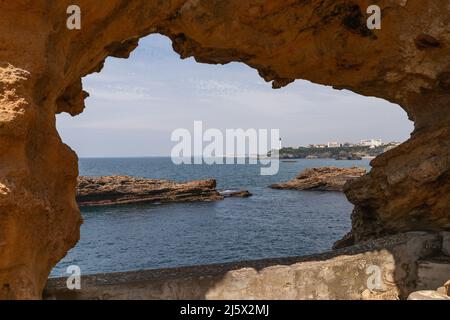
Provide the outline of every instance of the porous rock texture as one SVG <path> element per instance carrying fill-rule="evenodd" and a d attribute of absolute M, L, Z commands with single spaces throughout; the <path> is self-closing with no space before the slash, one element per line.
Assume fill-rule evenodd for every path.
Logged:
<path fill-rule="evenodd" d="M 168 203 L 181 202 L 214 201 L 223 200 L 224 197 L 216 190 L 216 181 L 212 179 L 208 180 L 204 180 L 192 181 L 184 183 L 177 183 L 172 181 L 157 179 L 138 178 L 127 176 L 107 176 L 103 177 L 79 177 L 78 182 L 77 195 L 76 199 L 79 206 L 83 206 L 90 207 L 95 206 L 118 205 L 141 203 Z"/>
<path fill-rule="evenodd" d="M 353 167 L 355 168 L 320 167 L 322 168 L 312 168 L 304 170 L 297 177 L 287 182 L 269 186 L 274 189 L 287 190 L 299 190 L 322 191 L 344 191 L 344 185 L 352 180 L 360 177 L 367 173 L 364 168 Z"/>
<path fill-rule="evenodd" d="M 446 1 L 422 0 L 284 0 L 133 0 L 58 0 L 15 0 L 0 2 L 0 298 L 39 298 L 50 270 L 78 240 L 81 217 L 75 201 L 77 178 L 77 158 L 74 152 L 61 141 L 55 126 L 55 114 L 65 112 L 75 116 L 83 111 L 86 94 L 82 89 L 81 78 L 91 73 L 100 71 L 107 56 L 127 58 L 141 37 L 154 33 L 166 35 L 172 40 L 174 49 L 183 58 L 194 56 L 198 62 L 215 63 L 242 62 L 256 69 L 266 81 L 273 81 L 273 88 L 280 88 L 297 79 L 305 79 L 339 89 L 347 89 L 366 96 L 375 96 L 399 104 L 414 122 L 416 128 L 408 141 L 374 160 L 372 172 L 350 185 L 346 193 L 356 206 L 353 215 L 353 229 L 348 239 L 353 242 L 387 233 L 419 229 L 434 230 L 450 230 L 449 138 L 450 134 L 450 3 Z M 375 3 L 382 8 L 382 30 L 366 29 L 366 8 Z M 67 30 L 67 7 L 75 3 L 82 9 L 82 30 Z"/>

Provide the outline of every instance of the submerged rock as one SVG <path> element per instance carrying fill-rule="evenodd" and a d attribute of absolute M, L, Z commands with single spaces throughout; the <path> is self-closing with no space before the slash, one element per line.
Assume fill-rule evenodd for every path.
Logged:
<path fill-rule="evenodd" d="M 323 167 L 321 168 L 316 168 L 306 169 L 295 178 L 285 183 L 271 185 L 270 188 L 277 189 L 300 190 L 329 191 L 343 191 L 344 187 L 347 181 L 360 177 L 366 174 L 366 169 L 357 167 L 349 168 Z"/>
<path fill-rule="evenodd" d="M 221 195 L 226 198 L 231 198 L 233 197 L 238 198 L 247 198 L 253 196 L 251 195 L 253 194 L 246 190 L 238 191 L 227 190 L 225 191 L 220 192 Z"/>
<path fill-rule="evenodd" d="M 79 206 L 99 206 L 138 203 L 158 203 L 181 202 L 206 201 L 215 201 L 222 200 L 223 196 L 216 190 L 216 181 L 212 179 L 210 180 L 202 180 L 183 183 L 177 183 L 172 181 L 156 179 L 136 178 L 128 176 L 106 176 L 102 177 L 78 177 L 78 186 L 76 198 Z"/>

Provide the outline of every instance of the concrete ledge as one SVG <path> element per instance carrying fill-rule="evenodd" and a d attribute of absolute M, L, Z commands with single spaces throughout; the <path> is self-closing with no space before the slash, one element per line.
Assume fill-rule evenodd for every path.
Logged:
<path fill-rule="evenodd" d="M 67 290 L 65 278 L 49 279 L 44 294 L 44 299 L 191 299 L 195 300 L 210 299 L 350 299 L 390 299 L 405 298 L 414 291 L 417 280 L 417 260 L 441 254 L 442 242 L 439 233 L 413 232 L 384 238 L 343 249 L 311 256 L 271 259 L 224 264 L 178 268 L 92 275 L 82 277 L 82 289 L 78 291 Z"/>

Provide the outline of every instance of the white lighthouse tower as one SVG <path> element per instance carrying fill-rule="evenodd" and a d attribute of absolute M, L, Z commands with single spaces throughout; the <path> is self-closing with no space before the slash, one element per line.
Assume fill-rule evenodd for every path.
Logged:
<path fill-rule="evenodd" d="M 283 149 L 282 148 L 282 140 L 280 137 L 279 142 L 279 150 Z"/>

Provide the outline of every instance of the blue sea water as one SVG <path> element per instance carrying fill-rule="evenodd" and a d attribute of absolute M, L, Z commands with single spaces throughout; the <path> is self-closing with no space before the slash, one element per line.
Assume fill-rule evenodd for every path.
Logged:
<path fill-rule="evenodd" d="M 352 206 L 341 193 L 327 192 L 272 190 L 269 185 L 290 180 L 303 170 L 311 167 L 332 166 L 345 167 L 360 166 L 370 169 L 369 161 L 301 160 L 294 163 L 280 162 L 280 172 L 274 176 L 261 176 L 259 165 L 174 165 L 169 158 L 86 158 L 79 161 L 80 175 L 96 176 L 105 175 L 129 175 L 141 177 L 167 179 L 178 181 L 212 178 L 217 180 L 219 190 L 249 190 L 254 196 L 246 199 L 230 198 L 220 202 L 167 204 L 161 205 L 145 204 L 82 209 L 84 223 L 81 228 L 81 240 L 53 270 L 51 277 L 67 276 L 66 269 L 69 265 L 79 265 L 83 274 L 185 266 L 267 258 L 295 256 L 318 253 L 330 249 L 333 243 L 347 233 L 351 226 L 350 217 Z"/>

